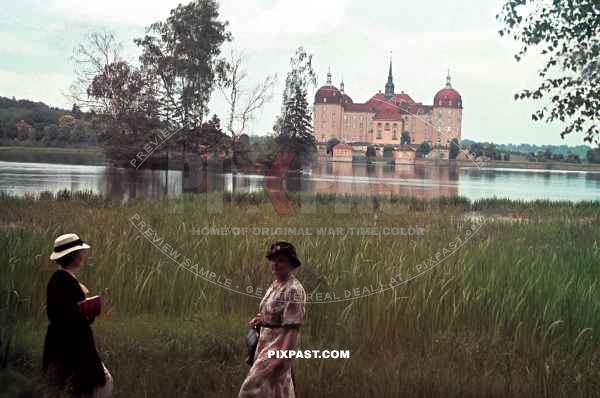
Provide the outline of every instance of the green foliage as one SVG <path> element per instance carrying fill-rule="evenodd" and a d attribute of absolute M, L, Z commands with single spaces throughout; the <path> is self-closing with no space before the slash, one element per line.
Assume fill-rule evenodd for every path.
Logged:
<path fill-rule="evenodd" d="M 471 227 L 471 210 L 490 219 L 448 259 L 417 278 L 390 291 L 348 302 L 307 305 L 300 349 L 350 349 L 351 357 L 340 372 L 340 363 L 330 360 L 296 360 L 298 394 L 304 397 L 423 396 L 510 397 L 514 396 L 593 397 L 598 392 L 597 361 L 600 341 L 598 243 L 600 226 L 597 222 L 599 202 L 514 201 L 496 198 L 471 202 L 463 198 L 444 198 L 434 201 L 398 197 L 408 210 L 398 215 L 379 212 L 377 228 L 424 225 L 427 233 L 417 238 L 359 236 L 290 236 L 304 262 L 297 275 L 309 294 L 335 291 L 341 298 L 345 289 L 375 286 L 395 275 L 414 275 L 414 267 L 431 258 Z M 226 290 L 177 266 L 130 225 L 132 214 L 139 214 L 165 243 L 204 268 L 231 279 L 233 285 L 267 288 L 271 275 L 263 253 L 272 237 L 254 236 L 196 236 L 194 228 L 244 225 L 249 228 L 282 225 L 282 219 L 263 195 L 235 195 L 217 215 L 206 204 L 210 194 L 185 196 L 173 202 L 186 208 L 184 215 L 172 214 L 156 200 L 110 205 L 73 196 L 59 200 L 0 197 L 0 217 L 9 226 L 0 237 L 0 244 L 5 250 L 0 269 L 2 306 L 0 330 L 15 330 L 8 366 L 29 378 L 40 373 L 41 349 L 47 322 L 44 310 L 46 284 L 55 267 L 46 261 L 53 239 L 63 230 L 75 231 L 93 246 L 79 276 L 93 294 L 101 293 L 112 310 L 95 320 L 93 327 L 100 353 L 117 382 L 119 397 L 211 396 L 224 398 L 236 394 L 246 374 L 242 339 L 248 319 L 255 314 L 260 300 Z M 290 198 L 300 203 L 317 202 L 318 214 L 299 213 L 286 225 L 304 228 L 373 226 L 373 213 L 361 211 L 372 198 L 345 197 L 358 207 L 350 214 L 335 214 L 336 194 Z M 8 386 L 7 379 L 0 375 L 0 387 Z"/>
<path fill-rule="evenodd" d="M 281 129 L 276 139 L 281 151 L 286 152 L 294 152 L 299 161 L 306 160 L 312 156 L 316 150 L 316 142 L 312 130 L 311 117 L 306 96 L 306 92 L 301 87 L 297 86 L 293 96 L 288 99 L 285 108 L 285 113 L 281 125 Z M 301 165 L 298 162 L 297 166 Z"/>
<path fill-rule="evenodd" d="M 393 149 L 394 149 L 393 145 L 387 144 L 386 144 L 383 149 L 383 157 L 386 158 L 392 158 L 393 156 Z"/>
<path fill-rule="evenodd" d="M 418 157 L 423 157 L 430 153 L 432 149 L 430 144 L 426 141 L 425 141 L 418 145 L 417 152 Z"/>
<path fill-rule="evenodd" d="M 191 135 L 198 131 L 207 112 L 207 105 L 217 80 L 224 77 L 226 66 L 225 61 L 219 58 L 221 45 L 231 39 L 231 34 L 227 30 L 228 23 L 219 20 L 218 4 L 213 0 L 196 0 L 185 5 L 179 4 L 165 21 L 157 22 L 149 26 L 144 37 L 135 39 L 135 43 L 143 50 L 140 60 L 147 85 L 151 86 L 161 118 L 170 126 L 180 131 L 176 140 L 185 149 L 193 144 Z"/>
<path fill-rule="evenodd" d="M 312 55 L 307 53 L 301 46 L 290 60 L 291 69 L 287 75 L 283 96 L 282 113 L 276 120 L 274 128 L 276 135 L 275 139 L 281 151 L 286 152 L 295 152 L 296 156 L 292 168 L 300 168 L 303 162 L 310 160 L 316 151 L 316 141 L 312 132 L 312 119 L 307 99 L 307 86 L 316 84 L 315 74 L 312 68 Z"/>
<path fill-rule="evenodd" d="M 285 85 L 282 100 L 282 114 L 284 115 L 286 111 L 286 105 L 291 97 L 295 95 L 296 87 L 300 87 L 303 90 L 308 91 L 308 88 L 316 86 L 317 81 L 316 74 L 313 69 L 312 64 L 312 60 L 313 54 L 308 53 L 301 45 L 296 51 L 294 55 L 290 60 L 291 69 L 286 76 Z"/>
<path fill-rule="evenodd" d="M 403 131 L 401 135 L 401 139 L 400 143 L 403 145 L 406 145 L 411 144 L 411 137 L 409 132 L 405 131 Z"/>
<path fill-rule="evenodd" d="M 453 138 L 451 141 L 449 151 L 449 159 L 452 160 L 456 159 L 458 155 L 460 150 L 460 146 L 459 142 L 457 138 Z"/>
<path fill-rule="evenodd" d="M 5 145 L 38 146 L 67 147 L 97 146 L 97 130 L 91 122 L 82 118 L 77 118 L 66 110 L 50 107 L 41 102 L 34 102 L 27 100 L 18 100 L 0 97 L 0 144 Z M 64 123 L 67 119 L 70 123 Z"/>
<path fill-rule="evenodd" d="M 527 99 L 542 100 L 546 104 L 532 115 L 532 120 L 559 121 L 566 124 L 561 134 L 561 138 L 573 132 L 583 133 L 585 141 L 598 143 L 600 130 L 597 121 L 600 117 L 600 64 L 598 60 L 600 55 L 600 3 L 595 0 L 546 1 L 542 0 L 507 0 L 497 18 L 503 25 L 499 35 L 509 35 L 523 45 L 515 56 L 519 62 L 532 47 L 538 48 L 546 58 L 546 64 L 538 73 L 541 83 L 536 89 L 527 89 L 515 94 L 515 99 Z"/>
<path fill-rule="evenodd" d="M 326 144 L 326 153 L 328 154 L 332 153 L 334 147 L 340 142 L 336 137 L 333 137 L 329 139 Z"/>
<path fill-rule="evenodd" d="M 370 145 L 368 147 L 367 145 L 366 154 L 367 158 L 375 158 L 376 156 L 376 150 L 374 146 Z"/>
<path fill-rule="evenodd" d="M 600 163 L 600 148 L 594 148 L 596 149 L 591 149 L 587 152 L 586 157 L 587 161 L 590 163 Z"/>
<path fill-rule="evenodd" d="M 526 155 L 531 152 L 536 153 L 541 150 L 544 151 L 549 149 L 554 155 L 561 154 L 565 157 L 569 153 L 573 153 L 582 158 L 586 156 L 587 152 L 590 148 L 588 145 L 579 145 L 575 146 L 561 145 L 547 145 L 525 144 L 502 144 L 494 143 L 497 149 L 506 152 L 521 153 Z M 489 143 L 476 143 L 475 141 L 467 139 L 462 139 L 462 145 L 467 148 L 472 148 L 472 144 L 478 144 L 475 148 L 479 148 L 482 154 L 482 146 Z M 470 152 L 474 153 L 473 148 Z"/>

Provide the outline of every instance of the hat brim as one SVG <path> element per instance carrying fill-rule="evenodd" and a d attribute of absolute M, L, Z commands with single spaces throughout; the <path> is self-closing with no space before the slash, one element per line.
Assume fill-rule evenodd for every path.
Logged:
<path fill-rule="evenodd" d="M 81 250 L 85 250 L 90 249 L 89 245 L 85 243 L 83 243 L 83 244 L 72 247 L 59 252 L 54 252 L 49 256 L 50 260 L 55 260 L 59 259 L 64 256 L 75 251 Z"/>
<path fill-rule="evenodd" d="M 297 257 L 289 255 L 290 254 L 284 253 L 272 253 L 274 254 L 270 254 L 266 255 L 266 258 L 270 260 L 274 259 L 272 258 L 274 257 L 281 254 L 284 255 L 289 258 L 290 262 L 291 265 L 295 268 L 299 267 L 301 264 L 301 262 Z"/>

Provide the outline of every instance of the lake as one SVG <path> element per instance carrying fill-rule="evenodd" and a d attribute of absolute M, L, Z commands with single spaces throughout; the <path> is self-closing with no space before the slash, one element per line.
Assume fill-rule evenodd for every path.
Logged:
<path fill-rule="evenodd" d="M 578 171 L 508 169 L 498 168 L 456 167 L 425 165 L 369 166 L 362 164 L 323 162 L 301 175 L 287 175 L 282 186 L 289 192 L 320 192 L 363 195 L 384 194 L 392 193 L 422 198 L 433 198 L 441 196 L 462 196 L 471 200 L 494 197 L 527 200 L 543 199 L 580 201 L 600 199 L 600 173 Z M 263 176 L 254 174 L 227 173 L 214 169 L 184 174 L 180 171 L 118 169 L 109 167 L 99 162 L 95 164 L 73 164 L 36 161 L 32 162 L 4 160 L 0 162 L 0 190 L 14 195 L 35 194 L 43 191 L 84 190 L 105 194 L 116 200 L 127 200 L 140 197 L 159 198 L 165 195 L 176 196 L 184 192 L 255 192 L 263 189 Z"/>

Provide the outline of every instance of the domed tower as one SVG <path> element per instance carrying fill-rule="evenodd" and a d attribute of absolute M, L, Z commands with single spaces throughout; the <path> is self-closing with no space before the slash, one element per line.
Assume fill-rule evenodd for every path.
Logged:
<path fill-rule="evenodd" d="M 437 139 L 432 144 L 439 144 L 445 147 L 449 146 L 450 141 L 454 138 L 461 140 L 462 122 L 462 98 L 458 91 L 453 88 L 451 84 L 451 78 L 449 70 L 448 72 L 445 87 L 438 91 L 434 97 L 433 108 L 433 113 L 434 135 Z"/>
<path fill-rule="evenodd" d="M 346 99 L 341 91 L 332 84 L 332 77 L 330 69 L 327 75 L 326 84 L 318 89 L 315 94 L 314 103 L 313 121 L 314 127 L 314 134 L 317 142 L 322 143 L 326 142 L 329 138 L 334 137 L 341 138 L 343 109 L 343 104 Z"/>

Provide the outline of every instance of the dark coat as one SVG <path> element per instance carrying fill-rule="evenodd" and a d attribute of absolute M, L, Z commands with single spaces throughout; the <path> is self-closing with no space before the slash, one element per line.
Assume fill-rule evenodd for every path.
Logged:
<path fill-rule="evenodd" d="M 90 324 L 94 321 L 81 315 L 77 303 L 85 299 L 85 295 L 78 281 L 66 271 L 58 270 L 52 276 L 47 287 L 47 314 L 50 321 L 45 340 L 43 358 L 43 369 L 50 379 L 51 384 L 60 388 L 65 388 L 68 384 L 75 394 L 90 394 L 96 387 L 105 385 L 104 368 L 97 352 Z"/>

